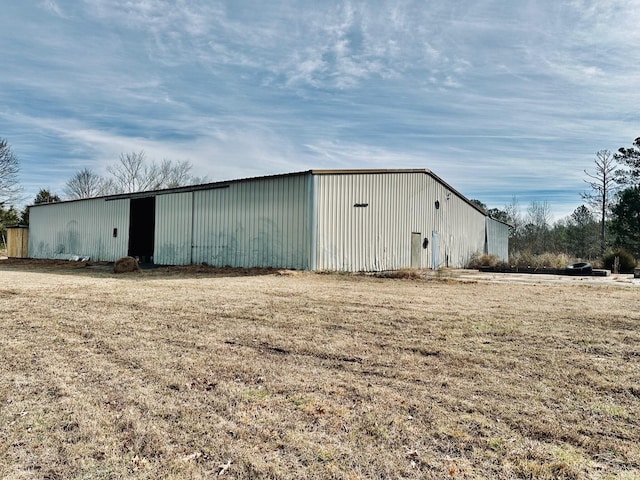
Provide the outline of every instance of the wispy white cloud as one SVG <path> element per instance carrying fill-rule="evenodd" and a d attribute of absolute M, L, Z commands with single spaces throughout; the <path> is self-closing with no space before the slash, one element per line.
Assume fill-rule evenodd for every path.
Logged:
<path fill-rule="evenodd" d="M 66 18 L 66 16 L 63 12 L 58 3 L 54 0 L 45 0 L 41 2 L 41 7 L 47 11 L 61 18 Z"/>
<path fill-rule="evenodd" d="M 640 75 L 640 10 L 637 0 L 500 1 L 390 0 L 386 2 L 282 0 L 266 3 L 253 0 L 84 0 L 75 3 L 41 0 L 35 7 L 27 2 L 9 2 L 0 18 L 5 70 L 0 78 L 0 129 L 22 159 L 24 182 L 37 192 L 38 182 L 61 186 L 75 169 L 87 166 L 100 170 L 122 152 L 144 149 L 151 158 L 190 159 L 200 174 L 220 179 L 313 168 L 428 167 L 465 193 L 498 207 L 505 197 L 544 195 L 562 211 L 580 202 L 581 174 L 600 148 L 616 149 L 638 136 L 640 93 L 635 86 Z M 48 166 L 55 162 L 57 175 Z"/>

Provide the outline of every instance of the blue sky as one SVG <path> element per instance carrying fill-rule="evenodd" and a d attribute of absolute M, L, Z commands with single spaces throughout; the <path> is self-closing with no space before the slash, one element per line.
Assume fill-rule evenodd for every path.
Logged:
<path fill-rule="evenodd" d="M 596 151 L 630 145 L 640 132 L 640 0 L 454 0 L 286 1 L 222 0 L 22 0 L 4 4 L 0 18 L 0 38 L 3 72 L 0 76 L 0 137 L 7 140 L 20 160 L 25 204 L 43 187 L 61 195 L 67 179 L 85 166 L 101 174 L 124 152 L 144 150 L 150 159 L 190 160 L 194 173 L 214 181 L 319 168 L 428 168 L 467 196 L 501 209 L 515 197 L 524 211 L 531 201 L 548 201 L 557 220 L 580 206 L 586 169 L 591 169 Z"/>

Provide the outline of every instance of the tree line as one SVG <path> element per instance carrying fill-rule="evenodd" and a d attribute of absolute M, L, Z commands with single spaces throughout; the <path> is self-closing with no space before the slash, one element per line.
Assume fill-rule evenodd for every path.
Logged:
<path fill-rule="evenodd" d="M 584 170 L 586 189 L 580 196 L 584 202 L 567 217 L 552 223 L 551 208 L 547 201 L 533 202 L 523 211 L 516 197 L 503 208 L 489 208 L 479 200 L 472 200 L 492 217 L 510 225 L 509 255 L 524 253 L 534 255 L 546 253 L 562 253 L 576 259 L 594 260 L 615 249 L 625 250 L 636 258 L 640 258 L 640 136 L 628 147 L 621 147 L 614 153 L 604 149 L 596 153 L 591 170 Z M 114 164 L 107 166 L 105 175 L 100 175 L 88 168 L 77 171 L 65 184 L 62 197 L 66 200 L 90 198 L 106 195 L 170 188 L 206 182 L 206 178 L 191 175 L 192 165 L 187 161 L 164 160 L 160 162 L 148 159 L 143 151 L 122 154 Z M 19 163 L 6 140 L 0 139 L 0 243 L 4 238 L 7 225 L 28 223 L 28 209 L 17 211 L 15 205 L 20 199 L 21 191 L 18 178 Z M 37 204 L 61 201 L 60 195 L 42 188 L 32 203 Z"/>
<path fill-rule="evenodd" d="M 480 202 L 476 201 L 491 217 L 509 224 L 510 228 L 509 249 L 510 256 L 517 254 L 540 255 L 546 253 L 565 254 L 575 259 L 596 260 L 613 251 L 631 254 L 635 259 L 640 259 L 640 137 L 637 137 L 631 147 L 621 147 L 614 153 L 606 149 L 596 152 L 591 170 L 584 170 L 586 189 L 580 196 L 584 202 L 568 216 L 555 222 L 551 222 L 551 209 L 548 202 L 532 202 L 523 213 L 516 197 L 502 209 L 488 209 Z"/>
<path fill-rule="evenodd" d="M 70 200 L 92 198 L 107 195 L 164 189 L 207 182 L 207 178 L 191 175 L 192 165 L 189 161 L 177 161 L 165 159 L 160 162 L 148 159 L 144 151 L 137 152 L 123 153 L 115 163 L 107 166 L 105 175 L 100 175 L 87 167 L 76 172 L 65 184 L 62 197 L 46 188 L 41 189 L 31 203 L 35 205 Z M 21 190 L 18 177 L 19 171 L 19 162 L 6 140 L 0 140 L 0 244 L 6 244 L 6 226 L 29 223 L 29 211 L 27 206 L 21 211 L 16 210 L 15 204 L 21 199 Z"/>
<path fill-rule="evenodd" d="M 192 165 L 187 161 L 176 161 L 165 159 L 159 163 L 153 160 L 148 160 L 144 151 L 123 153 L 115 164 L 107 166 L 107 176 L 102 176 L 87 168 L 78 171 L 67 182 L 64 188 L 65 199 L 78 199 L 91 198 L 106 195 L 147 191 L 204 183 L 207 179 L 191 175 Z"/>

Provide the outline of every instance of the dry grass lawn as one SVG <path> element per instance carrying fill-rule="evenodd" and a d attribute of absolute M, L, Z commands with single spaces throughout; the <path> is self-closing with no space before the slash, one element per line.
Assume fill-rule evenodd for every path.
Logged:
<path fill-rule="evenodd" d="M 365 479 L 373 478 L 534 479 L 640 478 L 640 292 L 634 287 L 490 283 L 446 279 L 384 279 L 359 276 L 259 271 L 246 275 L 200 271 L 155 271 L 119 276 L 103 270 L 27 270 L 0 262 L 0 479 L 308 478 Z"/>

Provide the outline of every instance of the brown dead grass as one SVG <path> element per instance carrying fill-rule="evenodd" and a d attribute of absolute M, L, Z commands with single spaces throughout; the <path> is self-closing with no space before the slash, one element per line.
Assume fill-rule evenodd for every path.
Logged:
<path fill-rule="evenodd" d="M 534 478 L 539 479 L 640 478 L 640 316 L 637 289 L 608 286 L 473 283 L 441 278 L 402 280 L 261 270 L 236 276 L 202 269 L 156 270 L 122 278 L 102 270 L 24 270 L 0 262 L 0 477 L 9 479 L 206 478 L 390 478 Z"/>

